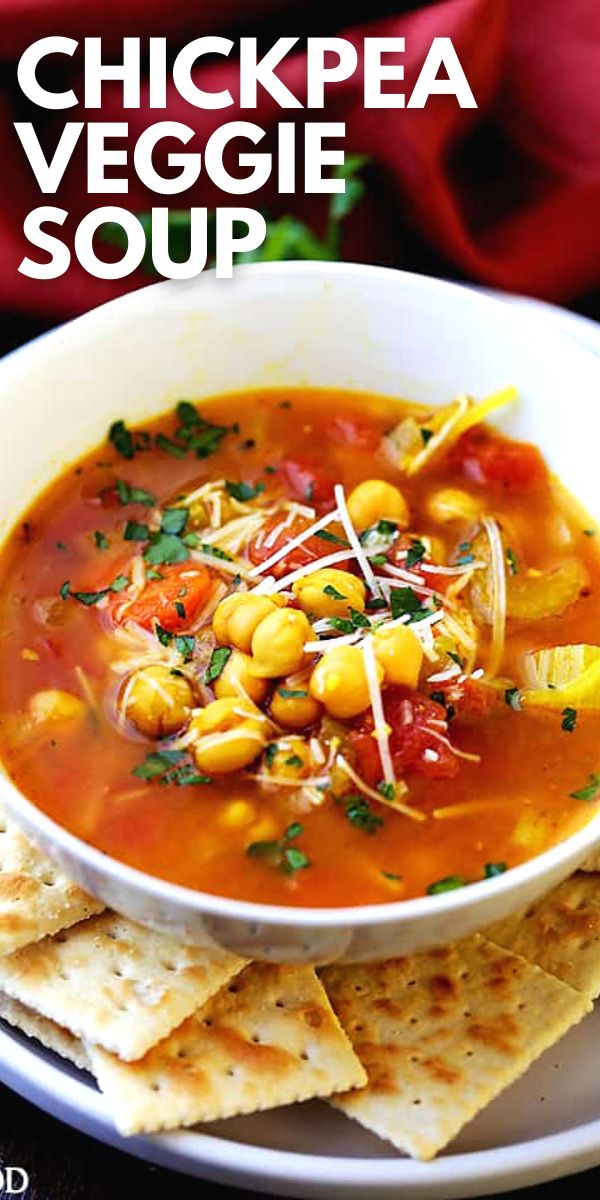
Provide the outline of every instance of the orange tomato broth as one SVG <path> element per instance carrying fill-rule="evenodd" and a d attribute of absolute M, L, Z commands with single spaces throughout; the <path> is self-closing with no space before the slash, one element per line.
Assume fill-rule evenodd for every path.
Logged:
<path fill-rule="evenodd" d="M 124 570 L 135 546 L 122 540 L 125 520 L 147 521 L 149 511 L 141 505 L 114 503 L 116 480 L 153 492 L 161 506 L 206 480 L 221 478 L 264 483 L 261 503 L 281 486 L 277 465 L 282 459 L 306 459 L 326 469 L 349 492 L 359 481 L 375 477 L 395 481 L 410 504 L 410 531 L 442 538 L 446 562 L 466 535 L 464 525 L 436 525 L 426 513 L 431 492 L 442 486 L 459 487 L 485 500 L 491 514 L 508 521 L 518 543 L 520 561 L 540 570 L 566 554 L 557 530 L 567 521 L 574 553 L 584 562 L 589 586 L 563 615 L 536 621 L 509 621 L 502 675 L 518 681 L 523 653 L 536 647 L 596 640 L 600 616 L 600 565 L 594 537 L 584 535 L 581 516 L 549 479 L 530 487 L 477 484 L 467 479 L 452 454 L 411 479 L 402 476 L 373 444 L 414 407 L 389 398 L 325 390 L 283 390 L 240 393 L 202 401 L 198 409 L 207 420 L 232 427 L 209 458 L 175 457 L 157 448 L 141 450 L 128 462 L 106 443 L 69 468 L 34 502 L 6 542 L 0 557 L 0 754 L 13 781 L 40 809 L 85 841 L 132 866 L 191 888 L 260 902 L 315 906 L 369 904 L 422 895 L 433 882 L 457 875 L 467 881 L 481 880 L 489 863 L 512 867 L 558 841 L 590 819 L 596 807 L 572 796 L 598 767 L 598 715 L 579 712 L 573 731 L 562 730 L 560 711 L 515 711 L 501 698 L 484 717 L 455 717 L 448 729 L 453 745 L 481 756 L 481 763 L 460 760 L 453 779 L 436 779 L 408 770 L 405 801 L 428 816 L 422 823 L 370 802 L 383 824 L 370 833 L 347 820 L 343 802 L 327 795 L 319 806 L 302 805 L 293 791 L 259 786 L 246 771 L 215 777 L 211 783 L 182 786 L 138 779 L 131 772 L 155 747 L 137 733 L 117 727 L 115 715 L 114 637 L 102 613 L 58 594 L 67 579 L 78 590 L 102 588 Z M 83 721 L 34 723 L 28 715 L 30 698 L 41 689 L 58 688 L 80 695 L 91 688 L 95 706 Z M 303 828 L 293 841 L 311 865 L 285 873 L 267 858 L 247 854 L 250 843 L 278 839 L 294 821 Z M 145 431 L 172 436 L 176 422 L 172 413 L 143 425 Z M 338 419 L 358 417 L 368 425 L 366 438 L 341 425 Z M 464 804 L 463 814 L 439 820 L 433 810 Z M 104 533 L 109 547 L 97 547 L 94 531 Z M 323 555 L 336 549 L 323 541 Z"/>

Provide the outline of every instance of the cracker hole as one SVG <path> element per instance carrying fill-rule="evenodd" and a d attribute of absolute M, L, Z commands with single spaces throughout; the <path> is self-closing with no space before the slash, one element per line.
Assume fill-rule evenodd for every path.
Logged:
<path fill-rule="evenodd" d="M 472 1015 L 471 1011 L 467 1009 L 463 1011 L 463 1017 L 466 1019 L 470 1019 Z"/>
<path fill-rule="evenodd" d="M 412 1101 L 413 1106 L 417 1106 L 421 1105 L 422 1102 L 420 1098 L 417 1098 Z"/>
<path fill-rule="evenodd" d="M 204 1027 L 208 1028 L 212 1028 L 213 1023 L 212 1019 L 208 1018 L 205 1018 L 202 1023 L 203 1023 Z"/>
<path fill-rule="evenodd" d="M 309 1053 L 305 1050 L 300 1053 L 300 1056 L 301 1060 L 305 1061 L 309 1061 Z"/>
<path fill-rule="evenodd" d="M 275 1007 L 281 1009 L 285 1008 L 285 1006 L 284 1002 L 280 999 L 275 1002 Z"/>

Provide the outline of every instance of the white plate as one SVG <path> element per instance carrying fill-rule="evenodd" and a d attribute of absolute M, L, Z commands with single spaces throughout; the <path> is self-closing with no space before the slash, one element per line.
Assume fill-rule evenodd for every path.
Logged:
<path fill-rule="evenodd" d="M 600 1035 L 600 1012 L 598 1008 L 463 1131 L 448 1151 L 431 1164 L 421 1164 L 391 1153 L 389 1146 L 321 1103 L 314 1102 L 252 1117 L 232 1119 L 202 1129 L 124 1140 L 114 1131 L 108 1106 L 89 1077 L 0 1023 L 0 1080 L 31 1102 L 83 1132 L 144 1159 L 198 1177 L 253 1190 L 303 1198 L 346 1197 L 359 1200 L 399 1197 L 414 1200 L 443 1200 L 491 1194 L 552 1179 L 600 1164 L 600 1078 L 597 1067 Z M 544 328 L 546 337 L 554 324 L 600 356 L 600 325 L 535 301 L 506 297 L 508 303 L 522 306 L 524 318 Z"/>

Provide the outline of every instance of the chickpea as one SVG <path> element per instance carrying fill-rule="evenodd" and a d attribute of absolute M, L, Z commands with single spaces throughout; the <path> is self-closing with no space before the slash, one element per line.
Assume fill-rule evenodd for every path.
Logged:
<path fill-rule="evenodd" d="M 272 743 L 276 748 L 265 767 L 266 772 L 274 775 L 292 779 L 306 777 L 311 773 L 312 765 L 310 749 L 307 743 L 303 738 L 296 736 L 283 738 L 279 743 Z"/>
<path fill-rule="evenodd" d="M 313 670 L 310 681 L 310 689 L 312 696 L 323 704 L 330 715 L 336 718 L 350 718 L 358 715 L 370 706 L 370 697 L 363 653 L 357 646 L 338 646 L 325 653 Z M 379 682 L 383 679 L 384 671 L 379 662 L 376 663 Z"/>
<path fill-rule="evenodd" d="M 257 676 L 265 678 L 273 678 L 297 672 L 305 660 L 304 644 L 312 637 L 312 629 L 307 617 L 303 612 L 293 609 L 283 609 L 272 612 L 261 621 L 254 633 L 252 641 L 253 669 Z"/>
<path fill-rule="evenodd" d="M 373 647 L 376 659 L 383 669 L 385 681 L 391 684 L 403 685 L 410 688 L 416 688 L 423 659 L 423 652 L 418 637 L 407 625 L 402 625 L 391 628 L 381 628 L 373 633 Z"/>
<path fill-rule="evenodd" d="M 225 697 L 209 703 L 192 721 L 190 727 L 197 736 L 190 748 L 200 771 L 212 774 L 221 774 L 238 770 L 249 765 L 263 749 L 269 734 L 269 723 L 260 719 L 258 712 L 254 716 L 247 702 L 235 697 Z M 248 715 L 243 715 L 248 707 Z"/>
<path fill-rule="evenodd" d="M 220 824 L 228 828 L 241 828 L 251 823 L 257 816 L 255 806 L 248 800 L 240 798 L 230 800 L 220 817 Z"/>
<path fill-rule="evenodd" d="M 270 708 L 273 719 L 279 724 L 287 728 L 298 729 L 304 729 L 314 724 L 318 720 L 322 710 L 321 705 L 314 699 L 309 690 L 309 673 L 304 673 L 279 681 L 271 699 Z"/>
<path fill-rule="evenodd" d="M 349 572 L 331 568 L 324 568 L 297 580 L 293 585 L 292 590 L 304 612 L 313 614 L 316 618 L 335 617 L 348 617 L 351 608 L 362 613 L 365 607 L 366 593 L 363 581 Z"/>
<path fill-rule="evenodd" d="M 267 681 L 256 676 L 252 670 L 252 657 L 234 648 L 220 675 L 214 684 L 214 695 L 219 699 L 232 696 L 243 698 L 244 692 L 255 704 L 260 704 L 265 697 L 268 686 Z"/>
<path fill-rule="evenodd" d="M 213 616 L 212 629 L 219 644 L 230 644 L 245 653 L 250 652 L 254 632 L 262 620 L 285 604 L 285 600 L 278 596 L 269 597 L 247 593 L 238 593 L 226 597 L 220 602 Z"/>
<path fill-rule="evenodd" d="M 29 699 L 29 711 L 34 721 L 40 723 L 60 721 L 69 722 L 81 720 L 85 716 L 86 706 L 82 699 L 66 691 L 58 689 L 47 689 L 36 693 Z"/>
<path fill-rule="evenodd" d="M 480 517 L 482 510 L 481 505 L 477 498 L 462 489 L 452 488 L 443 488 L 434 493 L 428 504 L 428 511 L 431 518 L 439 523 L 445 524 L 458 521 L 471 522 L 475 521 Z"/>
<path fill-rule="evenodd" d="M 363 531 L 383 519 L 391 520 L 403 529 L 409 525 L 409 511 L 407 502 L 399 489 L 387 481 L 381 480 L 366 480 L 355 487 L 348 498 L 347 506 L 352 522 L 359 531 Z"/>
<path fill-rule="evenodd" d="M 131 675 L 120 695 L 121 712 L 141 733 L 150 738 L 159 738 L 171 735 L 180 730 L 187 721 L 194 703 L 194 695 L 189 681 L 182 675 L 175 675 L 169 667 L 159 664 L 143 667 Z"/>

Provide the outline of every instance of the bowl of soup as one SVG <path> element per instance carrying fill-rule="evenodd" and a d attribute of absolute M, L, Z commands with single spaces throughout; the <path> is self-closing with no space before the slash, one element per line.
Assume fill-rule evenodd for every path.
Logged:
<path fill-rule="evenodd" d="M 541 343 L 537 329 L 486 297 L 440 281 L 355 265 L 291 263 L 240 268 L 230 283 L 207 275 L 189 284 L 159 284 L 100 308 L 19 351 L 0 366 L 4 437 L 0 478 L 0 791 L 7 810 L 80 884 L 132 919 L 257 957 L 299 961 L 382 957 L 461 937 L 526 904 L 581 864 L 600 839 L 600 563 L 595 429 L 600 367 L 593 357 L 559 336 Z"/>

